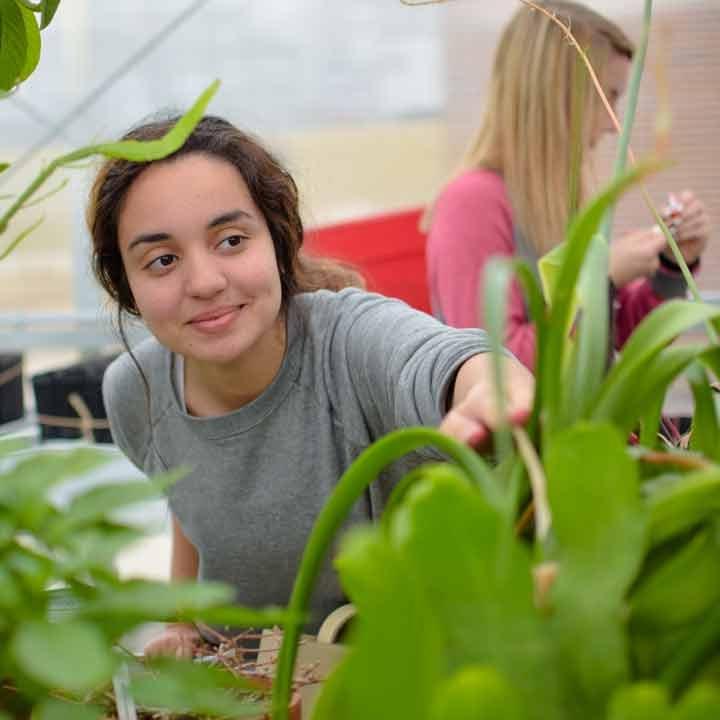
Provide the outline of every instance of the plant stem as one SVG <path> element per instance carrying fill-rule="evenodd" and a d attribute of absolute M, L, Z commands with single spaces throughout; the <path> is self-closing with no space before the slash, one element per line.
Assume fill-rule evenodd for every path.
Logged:
<path fill-rule="evenodd" d="M 272 720 L 287 720 L 293 674 L 298 642 L 304 620 L 307 616 L 310 597 L 320 568 L 335 535 L 359 497 L 385 467 L 406 454 L 420 447 L 433 445 L 457 462 L 460 467 L 482 487 L 488 501 L 498 507 L 504 507 L 504 500 L 485 463 L 474 451 L 434 429 L 418 427 L 402 429 L 386 435 L 362 453 L 343 475 L 322 509 L 316 520 L 304 550 L 288 606 L 290 620 L 285 625 L 273 691 Z"/>

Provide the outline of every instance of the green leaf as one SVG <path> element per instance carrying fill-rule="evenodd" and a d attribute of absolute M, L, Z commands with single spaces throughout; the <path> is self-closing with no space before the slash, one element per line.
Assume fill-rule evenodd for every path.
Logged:
<path fill-rule="evenodd" d="M 659 685 L 642 683 L 620 688 L 613 696 L 609 709 L 608 720 L 671 720 L 671 715 L 667 692 L 664 688 Z"/>
<path fill-rule="evenodd" d="M 60 576 L 66 577 L 90 571 L 102 570 L 113 571 L 115 559 L 119 551 L 145 536 L 143 532 L 135 528 L 108 525 L 75 531 L 65 539 L 66 550 L 65 559 L 58 559 L 58 572 Z"/>
<path fill-rule="evenodd" d="M 714 398 L 715 392 L 712 388 L 707 374 L 698 362 L 689 367 L 686 373 L 690 384 L 694 400 L 692 431 L 690 438 L 690 448 L 717 462 L 720 462 L 720 426 Z"/>
<path fill-rule="evenodd" d="M 158 581 L 138 580 L 130 580 L 99 592 L 97 596 L 82 607 L 79 614 L 84 617 L 95 617 L 122 616 L 140 619 L 157 620 L 174 617 L 177 613 L 195 611 L 212 606 L 231 602 L 234 598 L 232 588 L 226 584 L 208 582 L 204 583 L 186 582 L 167 583 Z"/>
<path fill-rule="evenodd" d="M 526 716 L 518 702 L 517 693 L 493 667 L 471 665 L 460 670 L 438 689 L 430 714 L 430 720 L 523 720 Z"/>
<path fill-rule="evenodd" d="M 701 345 L 679 345 L 664 348 L 650 361 L 644 366 L 638 368 L 637 372 L 622 381 L 626 384 L 623 390 L 618 386 L 600 415 L 597 411 L 592 413 L 596 420 L 608 419 L 626 434 L 637 428 L 638 423 L 644 420 L 648 411 L 653 411 L 659 402 L 663 401 L 670 385 L 703 350 Z M 634 392 L 630 391 L 634 384 Z M 659 419 L 655 429 L 659 427 Z"/>
<path fill-rule="evenodd" d="M 14 612 L 24 605 L 22 590 L 13 576 L 4 564 L 0 566 L 0 610 Z"/>
<path fill-rule="evenodd" d="M 703 529 L 681 546 L 674 549 L 667 559 L 641 582 L 632 592 L 630 600 L 630 621 L 633 627 L 642 632 L 663 632 L 676 627 L 681 627 L 699 618 L 720 601 L 720 539 L 716 528 L 711 526 Z"/>
<path fill-rule="evenodd" d="M 34 709 L 31 720 L 102 720 L 106 715 L 105 711 L 102 707 L 94 706 L 84 703 L 63 701 L 58 699 L 52 698 L 40 704 Z"/>
<path fill-rule="evenodd" d="M 87 692 L 110 680 L 116 663 L 111 650 L 99 630 L 93 625 L 75 621 L 56 624 L 37 620 L 27 622 L 19 626 L 11 642 L 11 649 L 15 662 L 29 677 L 51 689 L 60 689 L 72 692 Z"/>
<path fill-rule="evenodd" d="M 399 556 L 376 529 L 354 529 L 343 540 L 341 552 L 336 561 L 344 587 L 358 610 L 358 624 L 351 640 L 351 650 L 323 686 L 313 720 L 365 720 L 371 717 L 402 717 L 423 718 L 430 704 L 434 687 L 441 681 L 445 660 L 440 626 L 433 616 L 418 581 L 404 564 Z M 383 652 L 378 656 L 377 647 L 383 647 Z"/>
<path fill-rule="evenodd" d="M 701 684 L 691 688 L 676 708 L 672 720 L 708 720 L 711 718 L 720 718 L 720 690 L 716 687 L 706 684 Z"/>
<path fill-rule="evenodd" d="M 58 539 L 78 529 L 108 518 L 119 508 L 159 498 L 164 490 L 187 473 L 183 468 L 153 477 L 149 480 L 115 483 L 97 486 L 76 497 L 69 506 L 47 529 L 46 536 Z"/>
<path fill-rule="evenodd" d="M 110 456 L 95 449 L 83 448 L 71 452 L 59 451 L 33 450 L 25 457 L 20 457 L 15 465 L 4 473 L 0 487 L 0 502 L 12 509 L 15 520 L 22 527 L 43 536 L 46 529 L 44 525 L 49 519 L 52 509 L 48 496 L 48 490 L 66 479 L 80 476 L 106 462 Z"/>
<path fill-rule="evenodd" d="M 503 358 L 502 349 L 504 345 L 507 314 L 507 308 L 512 266 L 503 258 L 491 258 L 484 271 L 484 312 L 486 328 L 489 336 L 493 363 L 493 386 L 496 406 L 501 418 L 506 416 L 504 383 L 503 376 Z M 493 442 L 495 451 L 499 460 L 509 456 L 512 452 L 512 440 L 509 428 L 501 426 L 493 432 Z"/>
<path fill-rule="evenodd" d="M 23 436 L 9 436 L 7 437 L 0 438 L 0 458 L 4 458 L 6 456 L 21 450 L 24 450 L 32 447 L 33 442 L 31 438 Z"/>
<path fill-rule="evenodd" d="M 700 524 L 720 510 L 720 467 L 676 476 L 670 479 L 663 478 L 645 483 L 643 489 L 647 499 L 646 503 L 650 513 L 649 526 L 650 546 L 657 545 L 680 533 L 684 532 Z"/>
<path fill-rule="evenodd" d="M 577 328 L 577 336 L 570 342 L 573 349 L 572 360 L 569 370 L 569 379 L 571 390 L 567 393 L 564 423 L 570 423 L 579 418 L 587 416 L 592 406 L 592 400 L 599 388 L 604 377 L 608 361 L 609 344 L 608 337 L 609 328 L 608 283 L 601 281 L 608 275 L 609 248 L 606 239 L 597 233 L 589 244 L 585 261 L 582 268 L 578 285 L 578 291 L 582 311 Z"/>
<path fill-rule="evenodd" d="M 0 5 L 0 90 L 11 91 L 19 81 L 27 62 L 28 42 L 26 27 L 23 13 L 28 12 L 16 2 L 4 0 Z"/>
<path fill-rule="evenodd" d="M 61 0 L 43 0 L 40 28 L 41 30 L 46 28 L 52 20 L 57 10 Z"/>
<path fill-rule="evenodd" d="M 18 236 L 16 236 L 6 248 L 0 252 L 0 261 L 4 260 L 12 251 L 44 222 L 44 215 L 31 225 L 23 230 Z M 2 229 L 0 229 L 0 236 L 2 233 Z"/>
<path fill-rule="evenodd" d="M 129 140 L 99 145 L 94 148 L 95 152 L 100 153 L 109 157 L 128 160 L 134 162 L 147 162 L 164 158 L 178 150 L 184 143 L 204 114 L 207 106 L 219 87 L 220 81 L 216 80 L 205 90 L 190 109 L 161 139 L 148 141 Z"/>
<path fill-rule="evenodd" d="M 343 679 L 363 678 L 362 683 L 330 681 L 319 704 L 320 718 L 425 717 L 439 686 L 467 665 L 492 665 L 517 690 L 518 704 L 527 709 L 529 718 L 564 717 L 555 670 L 533 602 L 533 591 L 529 556 L 514 536 L 511 523 L 468 482 L 449 473 L 431 473 L 410 487 L 401 505 L 394 512 L 386 528 L 356 531 L 346 539 L 336 563 L 346 592 L 358 610 L 358 622 L 351 640 L 351 650 L 338 671 Z"/>
<path fill-rule="evenodd" d="M 24 23 L 24 28 L 27 45 L 25 57 L 25 62 L 20 72 L 19 81 L 21 82 L 29 77 L 36 68 L 40 59 L 41 49 L 41 39 L 40 32 L 34 14 L 26 8 L 21 7 L 22 18 Z"/>
<path fill-rule="evenodd" d="M 10 167 L 10 163 L 2 162 L 0 162 L 0 173 L 4 172 L 6 170 Z"/>
<path fill-rule="evenodd" d="M 551 309 L 547 342 L 542 349 L 544 373 L 540 379 L 546 410 L 546 424 L 550 434 L 562 428 L 561 417 L 563 406 L 563 396 L 568 390 L 563 375 L 569 331 L 577 306 L 576 284 L 589 246 L 607 209 L 629 188 L 663 166 L 659 162 L 649 161 L 636 167 L 614 181 L 585 208 L 573 221 L 569 229 L 567 242 L 552 251 L 550 257 L 546 256 L 539 260 L 540 275 L 548 276 L 547 264 L 551 260 L 559 265 L 550 283 L 549 298 Z"/>
<path fill-rule="evenodd" d="M 630 673 L 621 611 L 625 594 L 638 570 L 643 556 L 646 531 L 645 514 L 640 500 L 638 472 L 635 463 L 626 452 L 624 440 L 610 425 L 579 423 L 556 436 L 550 442 L 545 463 L 553 528 L 556 544 L 553 555 L 558 564 L 557 578 L 552 588 L 553 613 L 552 622 L 566 679 L 579 706 L 594 709 L 593 718 L 605 707 L 614 688 L 628 680 Z"/>
<path fill-rule="evenodd" d="M 624 407 L 633 402 L 637 392 L 637 384 L 646 372 L 650 361 L 681 333 L 696 325 L 720 314 L 720 308 L 701 303 L 673 300 L 665 303 L 649 314 L 634 331 L 623 348 L 618 361 L 608 374 L 602 387 L 595 400 L 595 411 L 592 416 L 596 419 L 609 418 L 619 407 Z"/>
<path fill-rule="evenodd" d="M 268 703 L 258 691 L 258 687 L 226 670 L 186 661 L 175 661 L 168 659 L 160 659 L 152 662 L 146 671 L 133 676 L 130 685 L 131 694 L 137 703 L 149 708 L 160 708 L 177 713 L 196 713 L 202 716 L 207 715 L 225 717 L 259 716 L 267 707 Z M 242 698 L 241 691 L 245 692 L 246 697 Z"/>
<path fill-rule="evenodd" d="M 28 590 L 34 594 L 42 593 L 47 583 L 51 578 L 54 567 L 51 559 L 29 548 L 16 543 L 12 550 L 6 551 L 4 555 L 3 561 L 7 569 L 11 570 L 17 580 Z"/>

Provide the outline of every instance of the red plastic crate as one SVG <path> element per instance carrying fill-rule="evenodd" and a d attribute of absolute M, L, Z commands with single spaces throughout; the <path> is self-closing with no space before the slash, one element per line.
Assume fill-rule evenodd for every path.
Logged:
<path fill-rule="evenodd" d="M 419 222 L 423 208 L 413 208 L 408 210 L 394 211 L 311 229 L 306 233 L 305 248 L 311 254 L 335 258 L 353 264 L 365 277 L 369 290 L 401 299 L 417 309 L 430 313 L 430 303 L 427 285 L 425 250 L 426 237 L 419 229 Z"/>

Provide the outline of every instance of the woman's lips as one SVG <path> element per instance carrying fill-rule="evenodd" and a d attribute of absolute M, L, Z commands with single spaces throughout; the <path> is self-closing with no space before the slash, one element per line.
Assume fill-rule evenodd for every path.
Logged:
<path fill-rule="evenodd" d="M 203 331 L 215 331 L 224 329 L 233 322 L 237 314 L 244 306 L 232 306 L 219 308 L 201 313 L 192 318 L 189 324 L 194 328 Z"/>

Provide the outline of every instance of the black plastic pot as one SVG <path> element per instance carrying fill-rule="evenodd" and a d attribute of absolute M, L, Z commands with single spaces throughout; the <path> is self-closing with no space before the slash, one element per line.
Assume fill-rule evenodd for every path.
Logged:
<path fill-rule="evenodd" d="M 95 356 L 66 367 L 37 374 L 31 378 L 35 398 L 37 417 L 41 432 L 41 440 L 90 438 L 99 443 L 111 443 L 112 439 L 107 424 L 107 417 L 102 398 L 101 386 L 104 371 L 115 356 Z"/>
<path fill-rule="evenodd" d="M 0 424 L 21 419 L 24 415 L 23 383 L 22 368 L 23 357 L 21 353 L 0 354 Z"/>

